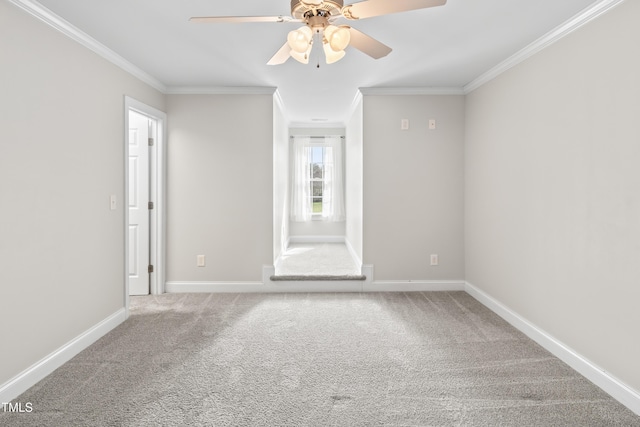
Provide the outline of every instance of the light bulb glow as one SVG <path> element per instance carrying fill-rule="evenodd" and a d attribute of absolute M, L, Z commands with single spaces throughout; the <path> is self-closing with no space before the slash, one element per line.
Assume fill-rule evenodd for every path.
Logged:
<path fill-rule="evenodd" d="M 345 54 L 344 50 L 336 51 L 332 49 L 329 43 L 324 43 L 323 45 L 323 49 L 325 53 L 325 57 L 326 61 L 327 64 L 331 64 L 336 62 L 342 59 L 345 55 Z"/>
<path fill-rule="evenodd" d="M 303 64 L 308 64 L 309 62 L 310 54 L 312 46 L 312 44 L 309 44 L 307 50 L 304 52 L 296 52 L 295 50 L 291 50 L 290 55 L 293 58 L 297 61 Z"/>
<path fill-rule="evenodd" d="M 310 28 L 305 26 L 295 30 L 289 32 L 287 39 L 288 43 L 292 50 L 298 53 L 303 53 L 307 51 L 310 43 L 312 39 L 312 32 Z"/>
<path fill-rule="evenodd" d="M 324 30 L 324 38 L 327 43 L 329 43 L 333 34 L 339 28 L 333 25 L 328 25 Z"/>
<path fill-rule="evenodd" d="M 350 41 L 350 32 L 348 28 L 343 26 L 339 27 L 329 25 L 324 31 L 324 37 L 327 43 L 330 45 L 331 49 L 337 52 L 342 51 L 349 45 Z"/>

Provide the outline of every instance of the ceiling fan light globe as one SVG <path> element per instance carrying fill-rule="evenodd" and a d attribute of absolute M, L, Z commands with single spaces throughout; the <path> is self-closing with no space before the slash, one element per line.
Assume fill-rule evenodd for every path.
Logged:
<path fill-rule="evenodd" d="M 328 25 L 324 30 L 324 39 L 328 42 L 330 41 L 333 34 L 339 29 L 337 26 L 333 25 Z"/>
<path fill-rule="evenodd" d="M 323 47 L 325 54 L 325 59 L 327 64 L 332 64 L 342 59 L 345 55 L 345 54 L 344 50 L 336 51 L 332 49 L 329 43 L 325 43 L 324 42 Z"/>
<path fill-rule="evenodd" d="M 342 51 L 349 45 L 350 41 L 350 32 L 347 28 L 343 27 L 337 28 L 332 32 L 328 40 L 331 47 L 334 51 Z"/>
<path fill-rule="evenodd" d="M 303 53 L 307 51 L 309 47 L 309 44 L 312 38 L 312 34 L 311 29 L 305 26 L 293 31 L 289 32 L 287 39 L 288 43 L 292 50 L 299 53 Z"/>
<path fill-rule="evenodd" d="M 309 45 L 308 49 L 304 52 L 296 52 L 295 50 L 291 50 L 290 55 L 292 58 L 299 62 L 303 64 L 308 64 L 309 62 L 310 53 L 311 49 L 311 45 Z"/>

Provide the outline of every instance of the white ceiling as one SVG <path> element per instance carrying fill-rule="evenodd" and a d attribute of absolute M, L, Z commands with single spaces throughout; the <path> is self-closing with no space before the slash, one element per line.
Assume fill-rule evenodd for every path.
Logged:
<path fill-rule="evenodd" d="M 281 66 L 269 66 L 265 64 L 285 41 L 288 32 L 301 25 L 293 23 L 199 24 L 188 22 L 191 16 L 229 15 L 233 16 L 290 15 L 290 0 L 238 0 L 226 2 L 211 0 L 41 0 L 39 3 L 158 80 L 171 91 L 188 88 L 249 87 L 277 87 L 283 101 L 288 119 L 293 123 L 315 125 L 345 122 L 359 87 L 461 88 L 523 48 L 598 1 L 590 0 L 449 0 L 444 6 L 349 22 L 353 26 L 393 48 L 387 57 L 375 60 L 352 48 L 347 48 L 345 59 L 329 66 L 320 61 L 320 69 L 316 68 L 319 49 L 315 47 L 309 66 L 291 59 Z"/>

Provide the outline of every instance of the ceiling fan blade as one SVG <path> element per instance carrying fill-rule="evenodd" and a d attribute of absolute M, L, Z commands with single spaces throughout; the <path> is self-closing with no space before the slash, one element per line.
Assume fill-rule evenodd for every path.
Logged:
<path fill-rule="evenodd" d="M 361 19 L 407 11 L 427 8 L 445 5 L 447 0 L 366 0 L 343 7 L 343 15 L 349 19 Z"/>
<path fill-rule="evenodd" d="M 291 49 L 287 41 L 268 62 L 267 65 L 279 65 L 285 63 L 289 59 L 290 55 Z"/>
<path fill-rule="evenodd" d="M 392 49 L 375 39 L 367 35 L 356 29 L 349 27 L 350 35 L 350 41 L 349 45 L 359 50 L 375 59 L 378 59 L 388 55 L 392 50 Z"/>
<path fill-rule="evenodd" d="M 249 23 L 272 22 L 278 23 L 287 22 L 301 22 L 301 20 L 286 16 L 243 16 L 215 16 L 213 17 L 192 17 L 188 20 L 192 22 L 201 23 Z"/>

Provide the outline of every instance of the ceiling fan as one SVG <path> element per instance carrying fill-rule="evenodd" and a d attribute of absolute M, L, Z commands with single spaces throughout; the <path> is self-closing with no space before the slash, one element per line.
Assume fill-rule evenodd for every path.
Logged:
<path fill-rule="evenodd" d="M 276 65 L 283 64 L 291 57 L 304 64 L 308 64 L 314 38 L 323 45 L 327 64 L 333 63 L 345 57 L 345 48 L 350 45 L 377 60 L 391 53 L 392 49 L 379 41 L 347 25 L 333 25 L 340 18 L 355 20 L 444 5 L 447 0 L 366 0 L 345 6 L 343 0 L 291 0 L 291 16 L 230 16 L 192 17 L 189 21 L 204 23 L 251 23 L 262 22 L 285 23 L 303 23 L 302 27 L 289 33 L 287 41 L 269 61 L 267 65 Z"/>

